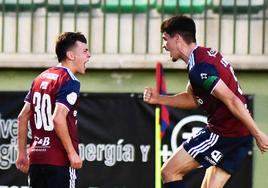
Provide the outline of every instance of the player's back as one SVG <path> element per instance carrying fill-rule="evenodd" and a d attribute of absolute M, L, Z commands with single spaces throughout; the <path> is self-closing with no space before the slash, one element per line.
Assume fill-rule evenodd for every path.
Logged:
<path fill-rule="evenodd" d="M 246 102 L 236 78 L 232 66 L 226 62 L 220 53 L 214 50 L 207 48 L 197 47 L 193 52 L 191 64 L 189 66 L 189 75 L 190 81 L 193 87 L 193 91 L 202 108 L 208 113 L 208 125 L 211 130 L 216 133 L 223 136 L 232 137 L 236 137 L 245 136 L 249 134 L 249 132 L 246 127 L 242 124 L 220 100 L 216 98 L 211 94 L 216 86 L 218 81 L 221 79 L 236 96 L 246 105 Z"/>
<path fill-rule="evenodd" d="M 32 134 L 33 139 L 32 140 L 30 152 L 30 158 L 31 164 L 42 164 L 57 165 L 68 166 L 69 162 L 68 157 L 63 146 L 60 141 L 55 132 L 52 118 L 53 112 L 55 108 L 56 103 L 61 94 L 61 90 L 65 90 L 67 83 L 71 82 L 72 85 L 76 85 L 78 81 L 72 78 L 72 74 L 66 68 L 57 66 L 48 69 L 36 77 L 34 80 L 30 91 L 25 100 L 31 104 L 31 115 L 30 122 Z M 75 129 L 69 132 L 75 132 L 70 136 L 77 137 L 76 126 Z M 75 117 L 72 118 L 74 119 L 70 118 L 73 125 L 76 120 Z M 67 123 L 70 124 L 67 119 Z"/>

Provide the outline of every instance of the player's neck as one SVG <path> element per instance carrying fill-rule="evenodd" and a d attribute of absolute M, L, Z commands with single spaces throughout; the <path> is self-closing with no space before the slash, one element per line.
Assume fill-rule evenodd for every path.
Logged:
<path fill-rule="evenodd" d="M 196 43 L 190 43 L 192 44 L 187 45 L 189 44 L 185 44 L 185 46 L 182 50 L 182 57 L 183 61 L 187 64 L 189 60 L 190 56 L 195 48 L 196 48 Z"/>
<path fill-rule="evenodd" d="M 67 61 L 64 61 L 60 62 L 62 66 L 68 68 L 74 75 L 76 71 L 75 70 L 73 66 L 72 67 L 73 63 L 68 61 Z"/>

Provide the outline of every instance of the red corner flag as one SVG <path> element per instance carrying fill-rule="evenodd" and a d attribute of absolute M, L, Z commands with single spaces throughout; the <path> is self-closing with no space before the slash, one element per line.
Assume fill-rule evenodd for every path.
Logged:
<path fill-rule="evenodd" d="M 156 86 L 157 90 L 160 95 L 165 95 L 167 94 L 166 83 L 165 84 L 164 70 L 161 63 L 157 63 L 156 68 Z M 160 108 L 160 117 L 161 133 L 161 137 L 162 139 L 164 135 L 167 128 L 170 124 L 169 113 L 167 107 L 165 105 L 161 105 Z"/>

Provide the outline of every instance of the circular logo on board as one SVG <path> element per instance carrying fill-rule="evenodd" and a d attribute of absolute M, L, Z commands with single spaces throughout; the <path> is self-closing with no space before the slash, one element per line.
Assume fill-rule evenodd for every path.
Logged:
<path fill-rule="evenodd" d="M 206 116 L 198 115 L 190 115 L 192 116 L 188 116 L 182 119 L 177 123 L 172 132 L 171 139 L 171 145 L 172 151 L 175 151 L 182 142 L 190 138 L 194 135 L 198 133 L 201 129 L 205 127 L 207 123 L 207 118 Z"/>

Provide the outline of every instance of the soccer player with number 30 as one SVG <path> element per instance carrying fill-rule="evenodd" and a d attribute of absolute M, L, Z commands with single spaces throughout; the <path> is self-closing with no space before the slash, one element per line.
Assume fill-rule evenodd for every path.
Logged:
<path fill-rule="evenodd" d="M 75 169 L 82 168 L 82 161 L 78 153 L 77 109 L 77 102 L 80 91 L 80 83 L 74 74 L 77 73 L 84 74 L 86 69 L 85 64 L 89 61 L 90 55 L 87 45 L 87 41 L 83 34 L 76 32 L 66 32 L 59 35 L 57 40 L 55 49 L 59 64 L 44 71 L 33 80 L 31 88 L 25 99 L 25 103 L 18 117 L 18 155 L 16 163 L 16 167 L 21 171 L 25 173 L 29 173 L 29 186 L 33 188 L 64 188 L 75 187 L 76 177 Z M 28 121 L 30 123 L 32 138 L 29 150 L 29 158 L 27 151 L 27 133 Z"/>

